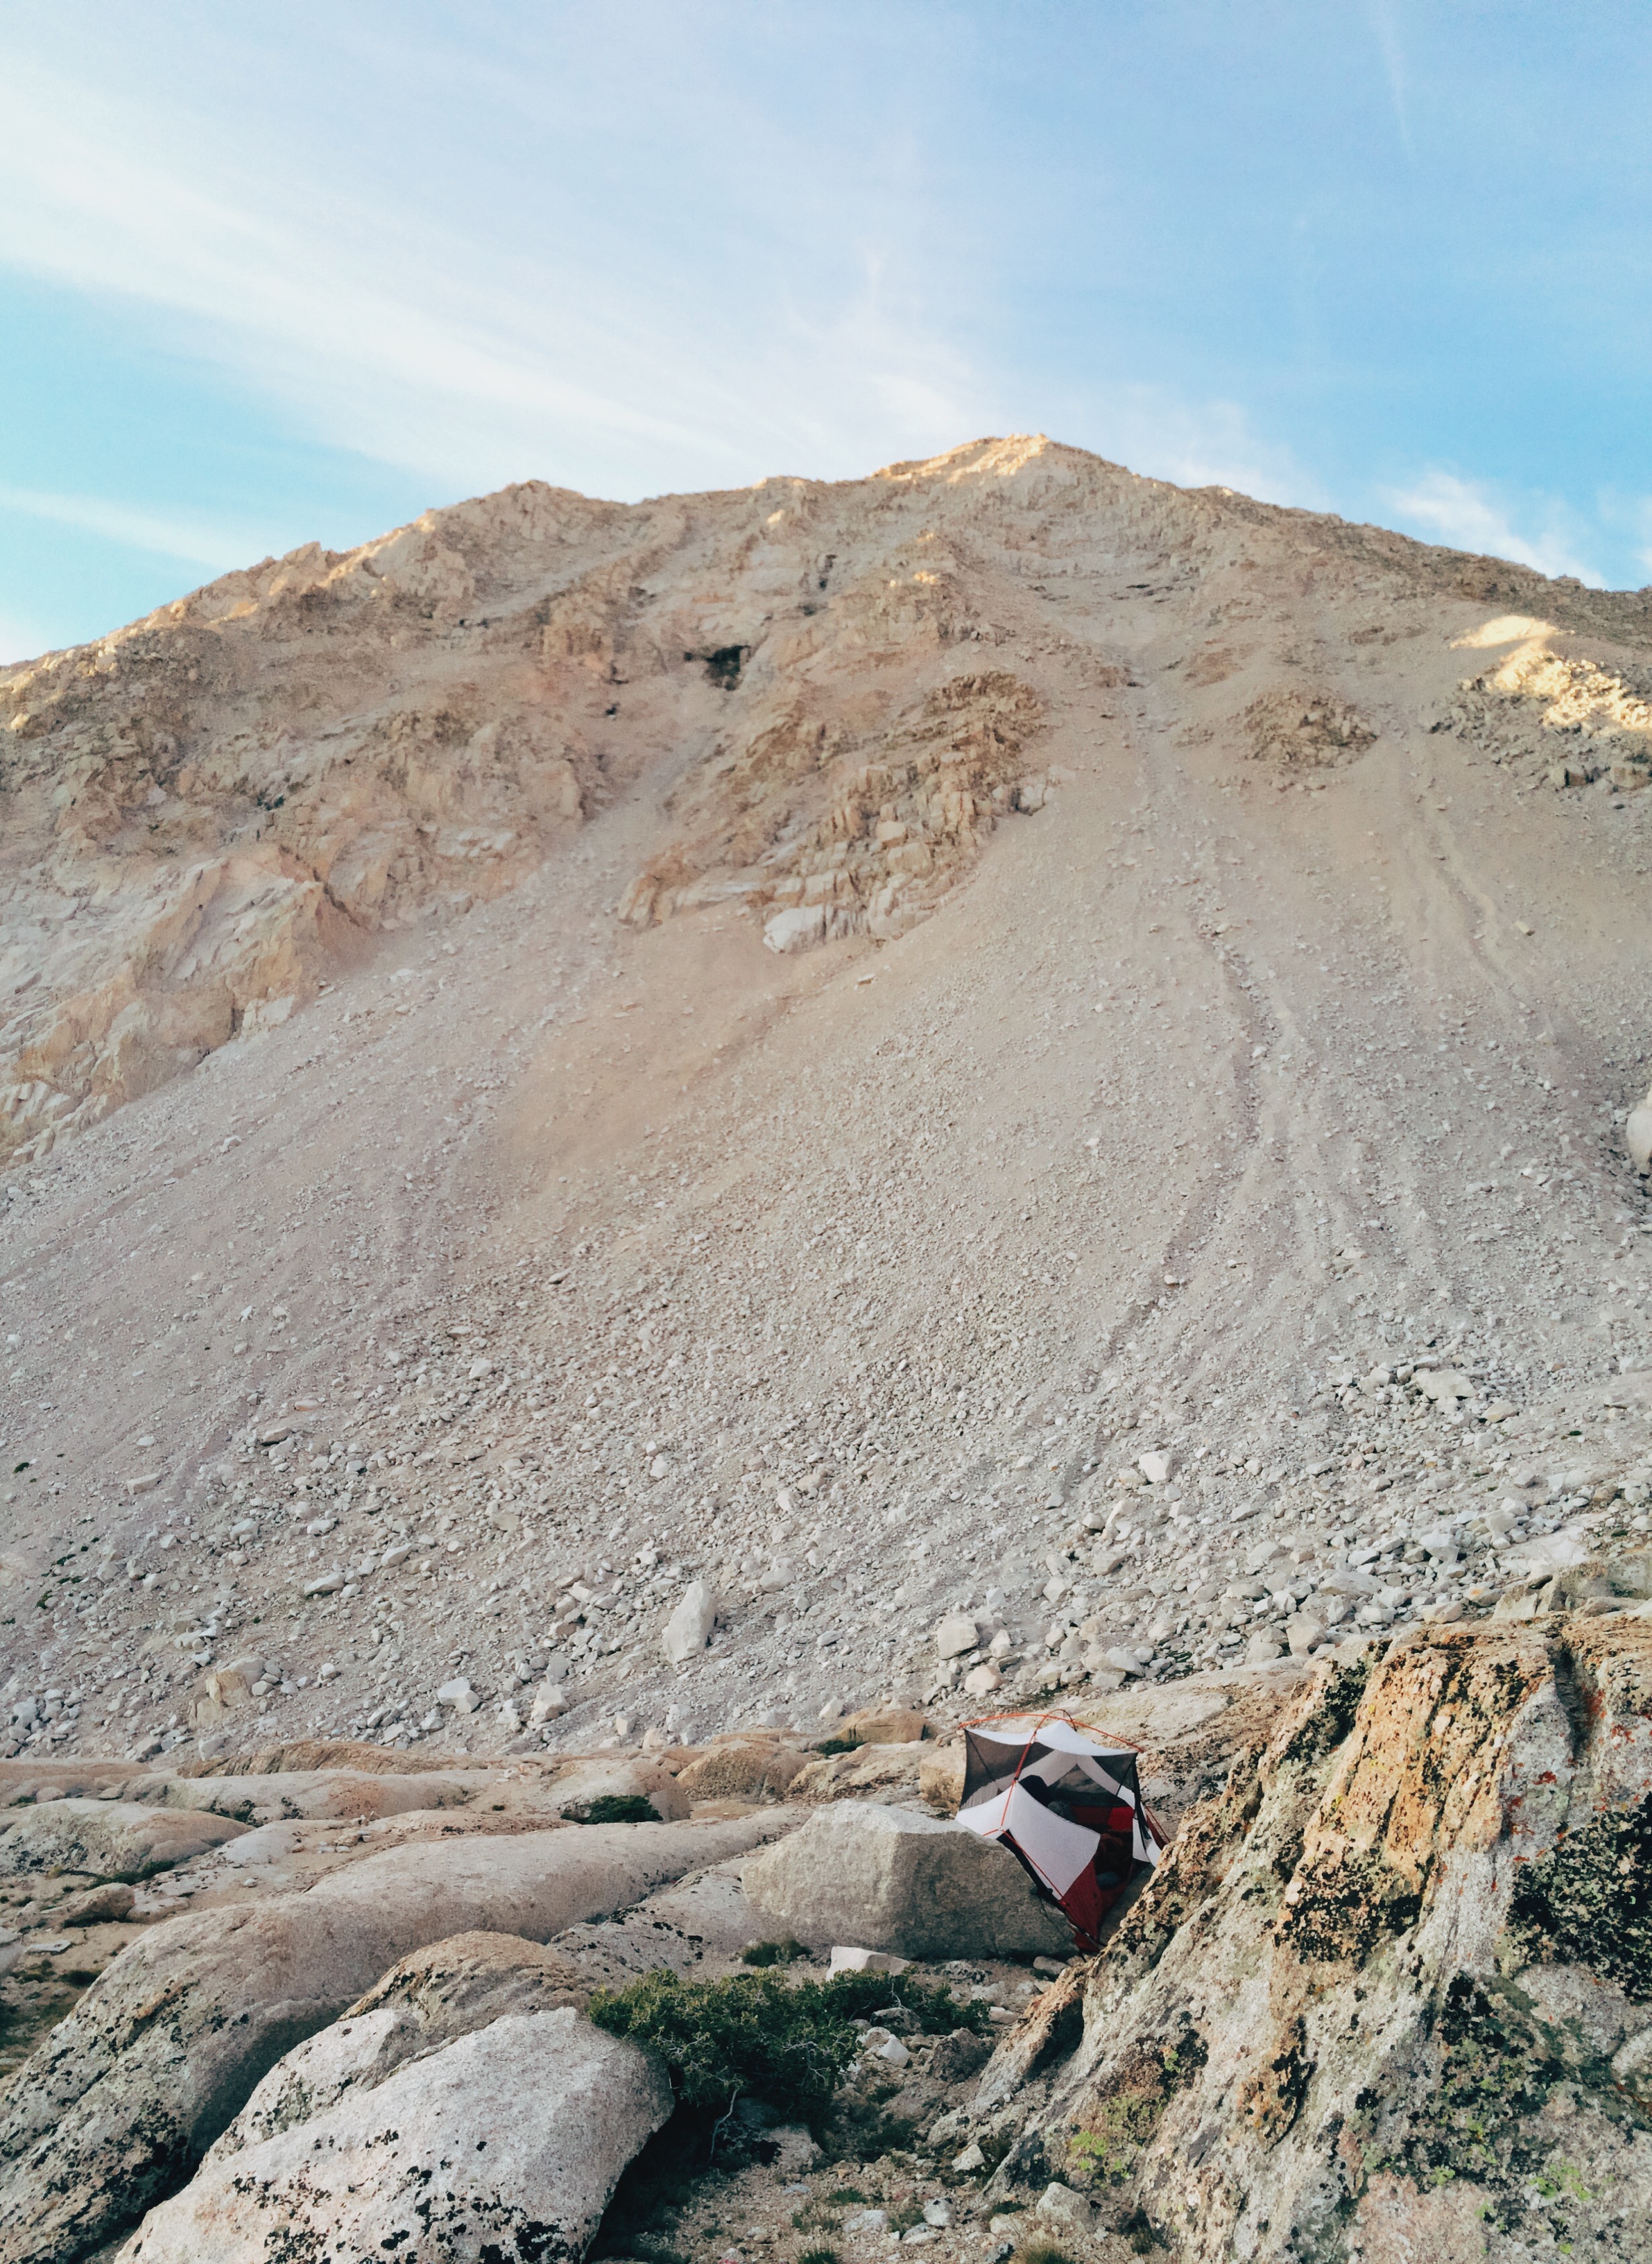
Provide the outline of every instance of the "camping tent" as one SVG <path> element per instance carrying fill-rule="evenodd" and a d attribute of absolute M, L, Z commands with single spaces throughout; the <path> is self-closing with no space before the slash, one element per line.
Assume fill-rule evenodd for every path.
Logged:
<path fill-rule="evenodd" d="M 1165 1838 L 1141 1800 L 1136 1751 L 1077 1725 L 1064 1716 L 1026 1714 L 993 1717 L 965 1725 L 966 1776 L 958 1823 L 1008 1847 L 1068 1918 L 1081 1949 L 1096 1948 L 1104 1915 L 1142 1867 L 1156 1865 Z"/>

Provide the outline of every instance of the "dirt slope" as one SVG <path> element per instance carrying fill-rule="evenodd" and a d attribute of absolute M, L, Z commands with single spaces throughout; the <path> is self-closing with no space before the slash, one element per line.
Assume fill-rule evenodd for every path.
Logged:
<path fill-rule="evenodd" d="M 1650 606 L 1210 490 L 1189 495 L 1041 440 L 1005 440 L 832 488 L 798 481 L 622 509 L 531 486 L 453 509 L 342 559 L 313 551 L 232 577 L 111 639 L 3 677 L 9 1172 L 4 1221 L 5 1519 L 0 1651 L 21 1749 L 122 1750 L 196 1733 L 250 1745 L 315 1730 L 509 1743 L 547 1673 L 584 1738 L 613 1716 L 672 1733 L 946 1682 L 931 1633 L 942 1609 L 967 1605 L 1007 1680 L 1113 1679 L 1127 1641 L 1168 1673 L 1281 1643 L 1364 1546 L 1388 1619 L 1497 1593 L 1496 1542 L 1595 1513 L 1632 1525 L 1652 1462 L 1645 1407 L 1615 1377 L 1645 1346 L 1643 1205 L 1619 1124 L 1643 1087 Z M 658 1630 L 695 1574 L 723 1607 L 711 1649 L 669 1668 Z M 1462 1566 L 1423 1565 L 1417 1533 L 1453 1520 Z M 1063 1551 L 1116 1498 L 1106 1556 Z M 1431 1361 L 1465 1378 L 1438 1405 L 1419 1390 Z M 1143 1511 L 1136 1457 L 1173 1458 Z M 1513 1487 L 1518 1525 L 1477 1523 Z"/>

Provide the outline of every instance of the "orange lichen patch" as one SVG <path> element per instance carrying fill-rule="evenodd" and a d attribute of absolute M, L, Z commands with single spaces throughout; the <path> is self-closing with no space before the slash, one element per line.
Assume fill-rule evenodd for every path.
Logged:
<path fill-rule="evenodd" d="M 1417 1892 L 1423 1889 L 1445 1844 L 1489 1847 L 1503 1829 L 1501 1784 L 1511 1723 L 1520 1708 L 1554 1679 L 1543 1640 L 1525 1631 L 1489 1638 L 1447 1631 L 1394 1655 L 1378 1670 L 1303 1846 L 1305 1865 L 1328 1855 L 1376 1854 Z"/>

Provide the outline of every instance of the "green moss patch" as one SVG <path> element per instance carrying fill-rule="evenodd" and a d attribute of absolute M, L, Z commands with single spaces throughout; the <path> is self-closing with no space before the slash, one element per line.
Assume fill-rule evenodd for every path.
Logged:
<path fill-rule="evenodd" d="M 1077 2170 L 1085 2182 L 1110 2186 L 1120 2185 L 1131 2176 L 1170 2099 L 1192 2081 L 1209 2057 L 1205 2040 L 1190 2025 L 1172 2041 L 1133 2052 L 1113 2078 L 1106 2092 L 1086 2114 L 1084 2123 L 1068 2137 L 1069 2175 Z"/>

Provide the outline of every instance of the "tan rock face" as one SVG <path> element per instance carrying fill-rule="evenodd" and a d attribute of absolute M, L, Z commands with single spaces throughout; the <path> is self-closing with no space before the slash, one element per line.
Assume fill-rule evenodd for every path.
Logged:
<path fill-rule="evenodd" d="M 681 1771 L 677 1780 L 679 1789 L 692 1801 L 728 1798 L 757 1799 L 783 1796 L 807 1762 L 807 1755 L 793 1745 L 735 1738 L 723 1741 Z"/>
<path fill-rule="evenodd" d="M 63 1129 L 92 1122 L 229 1041 L 281 1021 L 369 933 L 459 909 L 512 885 L 605 789 L 583 730 L 597 690 L 585 669 L 546 655 L 569 544 L 589 541 L 612 513 L 537 485 L 436 516 L 349 555 L 308 549 L 219 583 L 100 642 L 0 675 L 11 915 L 0 949 L 0 984 L 15 1000 L 0 1037 L 0 1145 L 38 1157 Z M 473 662 L 454 672 L 446 648 L 478 594 L 503 606 L 509 587 L 513 626 L 475 624 Z"/>
<path fill-rule="evenodd" d="M 975 2102 L 976 2123 L 1014 2137 L 1000 2188 L 1061 2177 L 1090 2188 L 1117 2221 L 1140 2210 L 1179 2257 L 1388 2254 L 1517 2256 L 1533 2180 L 1564 2217 L 1558 2238 L 1652 2238 L 1651 2124 L 1634 2099 L 1641 2039 L 1652 2024 L 1652 1955 L 1639 1884 L 1652 1826 L 1652 1636 L 1598 1620 L 1546 1640 L 1537 1629 L 1439 1632 L 1396 1648 L 1380 1666 L 1353 1647 L 1322 1664 L 1267 1739 L 1239 1752 L 1223 1793 L 1191 1811 L 1152 1884 L 1084 1977 L 1059 1986 L 1002 2048 Z M 1470 2229 L 1485 2247 L 1453 2246 Z"/>
<path fill-rule="evenodd" d="M 475 1930 L 424 1946 L 396 1964 L 337 2021 L 286 2054 L 263 2079 L 242 2112 L 208 2152 L 208 2162 L 221 2161 L 328 2111 L 348 2093 L 373 2090 L 409 2058 L 425 2055 L 502 2017 L 568 2008 L 583 2011 L 591 1992 L 576 1964 L 553 1949 L 514 1935 Z"/>
<path fill-rule="evenodd" d="M 292 1898 L 204 1911 L 170 1922 L 123 1951 L 11 2079 L 0 2111 L 0 2256 L 10 2264 L 65 2264 L 106 2240 L 178 2184 L 279 2058 L 340 2014 L 411 1950 L 462 1932 L 506 1932 L 541 1941 L 571 1925 L 633 1904 L 659 1883 L 758 1844 L 765 1828 L 755 1818 L 724 1824 L 565 1827 L 505 1840 L 461 1839 L 371 1856 Z"/>
<path fill-rule="evenodd" d="M 699 903 L 740 902 L 780 950 L 853 932 L 899 935 L 964 871 L 1000 817 L 1042 798 L 1028 773 L 1042 706 L 1012 671 L 958 667 L 953 647 L 977 635 L 950 544 L 935 526 L 859 525 L 838 490 L 793 481 L 735 497 L 624 510 L 532 483 L 438 513 L 347 555 L 306 549 L 221 580 L 108 639 L 0 673 L 9 918 L 0 940 L 0 1150 L 30 1160 L 228 1041 L 282 1022 L 373 933 L 448 918 L 514 885 L 562 835 L 680 747 L 669 825 L 621 900 L 621 917 L 644 926 Z M 976 453 L 990 477 L 1015 477 L 1042 449 L 1025 442 Z"/>
<path fill-rule="evenodd" d="M 399 2068 L 364 2095 L 349 2091 L 326 2109 L 225 2159 L 207 2162 L 184 2192 L 153 2212 L 121 2254 L 126 2264 L 261 2264 L 276 2249 L 308 2255 L 402 2255 L 421 2264 L 535 2257 L 548 2264 L 578 2264 L 622 2169 L 671 2111 L 671 2086 L 661 2067 L 635 2046 L 601 2034 L 566 2010 L 528 2015 L 511 2014 Z"/>
<path fill-rule="evenodd" d="M 1000 671 L 953 676 L 882 729 L 871 728 L 864 687 L 829 717 L 817 715 L 822 694 L 802 703 L 789 685 L 772 721 L 760 709 L 731 752 L 718 747 L 697 780 L 672 801 L 685 831 L 631 883 L 620 909 L 627 923 L 646 927 L 678 911 L 723 901 L 745 903 L 764 921 L 764 940 L 779 950 L 858 932 L 888 938 L 916 924 L 957 879 L 1004 815 L 1042 806 L 1043 788 L 1025 783 L 1026 744 L 1041 720 L 1041 702 L 1018 678 Z"/>

